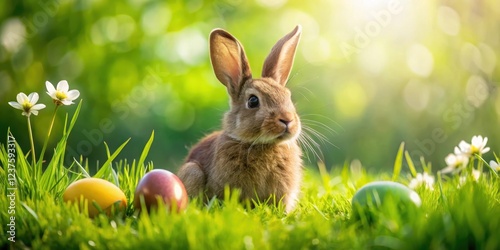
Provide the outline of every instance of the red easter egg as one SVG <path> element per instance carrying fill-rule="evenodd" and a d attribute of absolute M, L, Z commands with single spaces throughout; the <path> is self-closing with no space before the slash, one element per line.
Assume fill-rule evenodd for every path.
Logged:
<path fill-rule="evenodd" d="M 141 204 L 141 199 L 144 199 L 144 204 L 148 211 L 158 206 L 158 201 L 163 202 L 168 210 L 178 212 L 182 211 L 187 207 L 188 201 L 188 195 L 183 183 L 177 176 L 169 171 L 161 169 L 156 169 L 145 174 L 136 187 L 134 199 L 134 207 L 139 210 L 143 208 Z"/>

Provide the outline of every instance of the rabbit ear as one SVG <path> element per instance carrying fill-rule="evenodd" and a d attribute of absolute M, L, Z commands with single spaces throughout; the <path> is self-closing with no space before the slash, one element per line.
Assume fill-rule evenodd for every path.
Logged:
<path fill-rule="evenodd" d="M 300 38 L 301 32 L 301 26 L 297 25 L 294 30 L 282 38 L 275 44 L 270 53 L 266 59 L 263 66 L 262 77 L 271 77 L 279 83 L 285 85 L 287 82 L 293 63 L 296 49 Z"/>
<path fill-rule="evenodd" d="M 221 29 L 214 29 L 210 35 L 210 55 L 213 68 L 216 76 L 219 80 L 222 83 L 227 87 L 229 94 L 233 97 L 237 97 L 241 89 L 241 85 L 248 79 L 252 77 L 250 67 L 243 48 L 236 38 L 227 32 Z"/>

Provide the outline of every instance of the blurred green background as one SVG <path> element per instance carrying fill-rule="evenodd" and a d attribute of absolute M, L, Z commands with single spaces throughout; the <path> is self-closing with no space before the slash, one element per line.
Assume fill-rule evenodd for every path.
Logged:
<path fill-rule="evenodd" d="M 434 170 L 445 167 L 444 158 L 460 140 L 468 141 L 475 134 L 487 136 L 493 151 L 500 152 L 500 98 L 498 91 L 500 72 L 498 65 L 500 42 L 500 2 L 495 0 L 469 1 L 350 0 L 342 1 L 262 0 L 248 1 L 238 0 L 216 1 L 191 0 L 181 1 L 131 0 L 126 1 L 78 0 L 0 1 L 0 141 L 5 142 L 8 126 L 27 152 L 29 148 L 26 118 L 6 103 L 14 100 L 18 92 L 38 92 L 47 108 L 32 120 L 38 151 L 43 144 L 53 111 L 50 97 L 45 94 L 45 80 L 55 83 L 67 79 L 71 89 L 79 89 L 83 102 L 81 113 L 69 141 L 68 160 L 81 154 L 94 166 L 106 160 L 104 141 L 114 150 L 128 138 L 133 138 L 118 158 L 137 159 L 151 132 L 155 130 L 155 140 L 149 156 L 156 168 L 177 169 L 191 146 L 204 135 L 219 128 L 222 115 L 228 108 L 228 97 L 224 87 L 214 76 L 209 59 L 207 39 L 210 31 L 218 27 L 228 30 L 243 43 L 255 77 L 260 75 L 263 60 L 276 41 L 299 24 L 304 27 L 289 85 L 294 101 L 305 124 L 327 137 L 325 142 L 312 133 L 328 167 L 339 166 L 356 159 L 372 171 L 387 170 L 392 166 L 399 144 L 403 141 L 416 161 L 421 156 L 434 163 Z M 72 115 L 76 105 L 59 109 L 55 130 L 49 143 L 49 150 L 60 139 L 65 112 Z M 491 152 L 484 156 L 488 160 L 494 158 Z M 311 156 L 312 167 L 317 159 Z"/>

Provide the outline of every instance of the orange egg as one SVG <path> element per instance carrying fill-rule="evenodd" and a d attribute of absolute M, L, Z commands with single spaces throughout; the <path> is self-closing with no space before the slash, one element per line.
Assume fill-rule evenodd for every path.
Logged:
<path fill-rule="evenodd" d="M 96 204 L 109 215 L 115 203 L 116 203 L 115 209 L 123 211 L 127 205 L 127 201 L 124 193 L 117 186 L 110 182 L 99 178 L 84 178 L 73 183 L 68 186 L 63 195 L 63 200 L 69 203 L 76 202 L 79 204 L 80 210 L 86 206 L 88 210 L 89 217 L 93 218 L 99 214 L 99 210 L 94 204 Z"/>

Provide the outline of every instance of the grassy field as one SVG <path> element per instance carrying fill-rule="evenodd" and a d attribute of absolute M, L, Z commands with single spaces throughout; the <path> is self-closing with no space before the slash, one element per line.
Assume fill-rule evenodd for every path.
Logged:
<path fill-rule="evenodd" d="M 321 163 L 316 168 L 307 168 L 298 207 L 287 215 L 282 208 L 258 204 L 251 210 L 248 204 L 239 204 L 237 192 L 229 193 L 221 200 L 213 200 L 207 205 L 195 199 L 191 200 L 186 210 L 178 214 L 167 213 L 163 208 L 158 212 L 138 214 L 131 203 L 136 185 L 142 176 L 155 166 L 145 161 L 155 133 L 134 161 L 119 160 L 118 155 L 127 142 L 114 151 L 108 150 L 108 157 L 93 176 L 106 179 L 116 184 L 124 191 L 129 204 L 125 213 L 108 216 L 102 214 L 93 220 L 79 212 L 76 206 L 70 206 L 62 201 L 62 194 L 68 185 L 77 179 L 88 177 L 95 165 L 81 161 L 65 167 L 63 162 L 66 143 L 79 111 L 79 106 L 73 116 L 66 119 L 65 130 L 52 159 L 42 162 L 44 147 L 39 158 L 33 158 L 15 142 L 15 137 L 9 133 L 7 143 L 1 145 L 0 160 L 0 181 L 3 185 L 0 196 L 2 229 L 0 235 L 1 248 L 24 249 L 363 249 L 370 248 L 393 249 L 500 249 L 500 180 L 493 168 L 488 168 L 479 155 L 472 156 L 465 169 L 457 174 L 437 175 L 435 183 L 429 186 L 421 185 L 415 188 L 422 200 L 422 207 L 406 217 L 398 213 L 398 204 L 385 204 L 388 212 L 380 213 L 375 221 L 356 219 L 352 216 L 351 200 L 355 192 L 366 183 L 377 180 L 392 180 L 408 185 L 417 172 L 402 143 L 399 151 L 394 153 L 395 162 L 393 173 L 370 174 L 358 164 L 348 164 L 329 173 Z M 474 177 L 472 169 L 482 170 L 481 175 Z M 424 169 L 430 171 L 430 164 L 424 162 Z"/>

